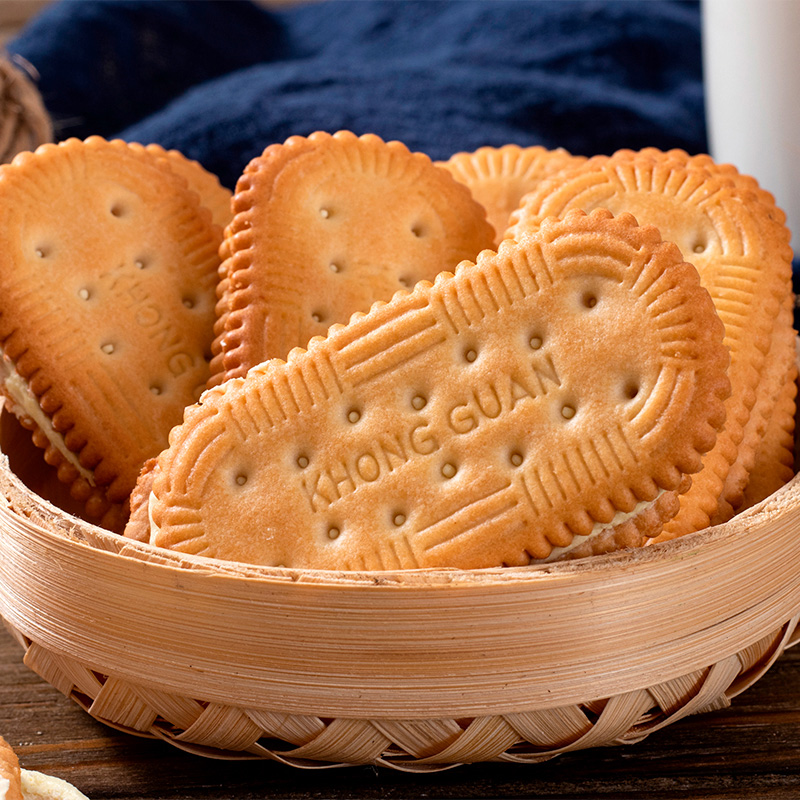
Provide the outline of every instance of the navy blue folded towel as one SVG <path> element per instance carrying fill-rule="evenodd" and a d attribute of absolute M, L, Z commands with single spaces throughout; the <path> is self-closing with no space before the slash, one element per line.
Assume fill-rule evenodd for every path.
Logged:
<path fill-rule="evenodd" d="M 695 153 L 706 149 L 702 83 L 699 9 L 698 2 L 623 0 L 473 0 L 404 2 L 397 0 L 329 0 L 270 11 L 242 0 L 71 0 L 50 5 L 9 47 L 30 61 L 40 74 L 40 88 L 60 138 L 97 134 L 172 146 L 204 164 L 232 188 L 246 163 L 269 144 L 318 129 L 376 133 L 387 139 L 398 139 L 436 159 L 486 144 L 541 144 L 583 154 L 608 153 L 622 147 L 681 147 Z"/>

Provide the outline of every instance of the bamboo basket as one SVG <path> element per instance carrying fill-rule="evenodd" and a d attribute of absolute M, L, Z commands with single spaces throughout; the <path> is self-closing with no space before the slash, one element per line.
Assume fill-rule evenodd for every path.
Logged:
<path fill-rule="evenodd" d="M 437 570 L 343 574 L 248 566 L 174 554 L 118 537 L 73 517 L 28 487 L 65 506 L 58 489 L 38 472 L 41 458 L 10 414 L 0 415 L 0 484 L 0 613 L 25 650 L 24 663 L 100 721 L 120 730 L 161 739 L 190 752 L 210 757 L 272 759 L 300 767 L 372 763 L 406 771 L 430 771 L 479 760 L 533 763 L 576 749 L 635 742 L 686 715 L 721 708 L 765 673 L 782 651 L 800 639 L 800 477 L 729 523 L 675 541 L 635 551 L 552 565 L 475 571 Z"/>

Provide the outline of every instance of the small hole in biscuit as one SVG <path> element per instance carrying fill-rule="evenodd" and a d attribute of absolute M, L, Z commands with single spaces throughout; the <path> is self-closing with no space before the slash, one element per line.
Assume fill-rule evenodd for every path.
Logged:
<path fill-rule="evenodd" d="M 427 400 L 423 395 L 417 395 L 412 398 L 411 403 L 412 407 L 416 410 L 422 410 L 427 404 Z"/>
<path fill-rule="evenodd" d="M 691 248 L 693 253 L 697 254 L 701 254 L 706 251 L 707 245 L 706 241 L 702 238 L 697 238 Z"/>
<path fill-rule="evenodd" d="M 325 318 L 325 315 L 319 311 L 311 313 L 311 317 L 314 322 L 319 323 L 323 322 Z"/>
<path fill-rule="evenodd" d="M 587 292 L 582 295 L 581 302 L 585 308 L 590 309 L 594 308 L 598 304 L 598 299 L 596 295 L 592 292 Z"/>
<path fill-rule="evenodd" d="M 457 472 L 457 468 L 454 464 L 450 462 L 446 462 L 442 467 L 441 472 L 444 477 L 448 479 L 453 478 Z"/>
<path fill-rule="evenodd" d="M 78 290 L 78 297 L 84 301 L 89 299 L 91 295 L 90 290 L 86 288 L 82 288 Z"/>
<path fill-rule="evenodd" d="M 329 218 L 331 214 L 330 210 L 328 208 L 322 207 L 319 211 L 320 216 L 325 219 Z"/>
<path fill-rule="evenodd" d="M 161 386 L 157 384 L 153 384 L 148 388 L 150 388 L 150 392 L 155 395 L 161 395 L 163 390 Z"/>
<path fill-rule="evenodd" d="M 194 297 L 187 296 L 182 299 L 182 305 L 188 309 L 193 309 L 196 303 Z"/>
<path fill-rule="evenodd" d="M 348 411 L 347 416 L 348 421 L 353 424 L 357 423 L 361 417 L 361 413 L 356 409 L 352 409 Z"/>
<path fill-rule="evenodd" d="M 395 526 L 399 527 L 406 523 L 406 515 L 401 512 L 395 512 L 392 517 L 392 521 Z"/>
<path fill-rule="evenodd" d="M 529 345 L 533 350 L 537 350 L 541 348 L 543 343 L 542 337 L 538 335 L 533 335 L 529 340 Z"/>
<path fill-rule="evenodd" d="M 513 451 L 510 455 L 509 459 L 511 464 L 516 467 L 521 466 L 524 460 L 522 454 L 518 451 Z"/>
<path fill-rule="evenodd" d="M 417 225 L 412 226 L 411 231 L 415 237 L 420 238 L 424 235 L 425 231 L 423 226 L 419 224 L 415 224 Z"/>
<path fill-rule="evenodd" d="M 113 204 L 110 209 L 110 212 L 114 217 L 119 218 L 125 215 L 126 209 L 123 204 L 118 202 Z"/>
<path fill-rule="evenodd" d="M 576 413 L 576 409 L 574 405 L 568 404 L 564 404 L 561 409 L 561 416 L 565 419 L 572 419 Z"/>
<path fill-rule="evenodd" d="M 624 395 L 627 399 L 631 400 L 635 398 L 638 394 L 640 388 L 637 382 L 633 381 L 629 381 L 629 382 L 625 384 L 624 391 Z"/>
<path fill-rule="evenodd" d="M 146 268 L 148 265 L 148 260 L 143 257 L 139 257 L 134 261 L 134 265 L 136 268 L 141 270 Z"/>
<path fill-rule="evenodd" d="M 108 342 L 101 345 L 101 349 L 104 353 L 108 354 L 112 354 L 115 350 L 115 344 Z"/>
<path fill-rule="evenodd" d="M 309 465 L 309 461 L 308 457 L 304 455 L 299 455 L 296 462 L 299 468 L 304 469 Z"/>
<path fill-rule="evenodd" d="M 35 254 L 38 258 L 42 259 L 47 258 L 50 254 L 49 248 L 44 246 L 40 246 L 35 249 Z"/>
<path fill-rule="evenodd" d="M 470 363 L 474 362 L 477 358 L 477 351 L 473 348 L 469 348 L 464 351 L 464 357 L 466 361 Z"/>
<path fill-rule="evenodd" d="M 402 286 L 407 288 L 410 287 L 412 282 L 409 278 L 402 276 L 398 278 L 398 283 Z"/>
<path fill-rule="evenodd" d="M 339 537 L 341 532 L 339 527 L 335 526 L 331 526 L 327 531 L 327 535 L 329 539 L 334 540 Z"/>
<path fill-rule="evenodd" d="M 238 486 L 244 486 L 247 482 L 248 478 L 246 474 L 240 473 L 235 476 L 235 481 Z"/>
<path fill-rule="evenodd" d="M 329 268 L 333 273 L 337 273 L 341 272 L 341 267 L 338 263 L 332 262 L 329 264 Z"/>

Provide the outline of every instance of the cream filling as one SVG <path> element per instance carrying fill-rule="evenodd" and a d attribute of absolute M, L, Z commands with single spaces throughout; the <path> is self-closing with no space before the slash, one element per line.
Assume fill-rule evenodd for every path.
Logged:
<path fill-rule="evenodd" d="M 588 540 L 604 531 L 622 524 L 632 518 L 637 516 L 658 500 L 659 497 L 665 492 L 661 488 L 653 500 L 639 502 L 631 511 L 627 512 L 618 511 L 609 523 L 596 523 L 589 534 L 581 536 L 578 535 L 574 536 L 570 544 L 563 547 L 554 547 L 549 555 L 543 560 L 546 562 L 553 560 L 568 553 Z"/>
<path fill-rule="evenodd" d="M 42 431 L 50 443 L 58 450 L 68 463 L 75 467 L 79 473 L 83 477 L 93 486 L 95 485 L 92 473 L 81 465 L 76 454 L 67 448 L 62 435 L 55 430 L 49 417 L 43 412 L 35 396 L 9 360 L 3 357 L 0 360 L 0 376 L 3 380 L 4 391 L 11 399 L 16 407 L 25 415 L 30 417 Z"/>
<path fill-rule="evenodd" d="M 20 773 L 22 793 L 24 800 L 88 800 L 85 795 L 72 785 L 62 779 L 43 774 L 39 772 L 21 769 Z M 1 800 L 4 795 L 0 795 Z"/>
<path fill-rule="evenodd" d="M 6 800 L 8 794 L 10 789 L 10 781 L 5 778 L 0 778 L 0 800 Z"/>
<path fill-rule="evenodd" d="M 150 533 L 149 544 L 155 544 L 155 538 L 160 531 L 159 526 L 154 522 L 152 510 L 153 510 L 153 505 L 155 498 L 154 492 L 151 491 L 148 498 L 148 517 Z"/>

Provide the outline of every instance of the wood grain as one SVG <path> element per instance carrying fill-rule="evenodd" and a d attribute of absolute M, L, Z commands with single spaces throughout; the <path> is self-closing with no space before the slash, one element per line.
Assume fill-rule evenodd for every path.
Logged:
<path fill-rule="evenodd" d="M 735 700 L 729 710 L 692 717 L 670 726 L 635 745 L 578 752 L 537 765 L 521 766 L 498 764 L 466 765 L 424 777 L 366 767 L 304 771 L 269 762 L 221 762 L 186 754 L 165 743 L 132 737 L 101 725 L 22 665 L 22 650 L 4 629 L 0 629 L 0 731 L 17 751 L 23 766 L 55 775 L 73 783 L 92 800 L 204 800 L 278 798 L 290 800 L 376 798 L 537 798 L 565 800 L 572 798 L 613 798 L 617 800 L 728 799 L 795 800 L 800 796 L 800 649 L 789 650 L 759 683 Z"/>

